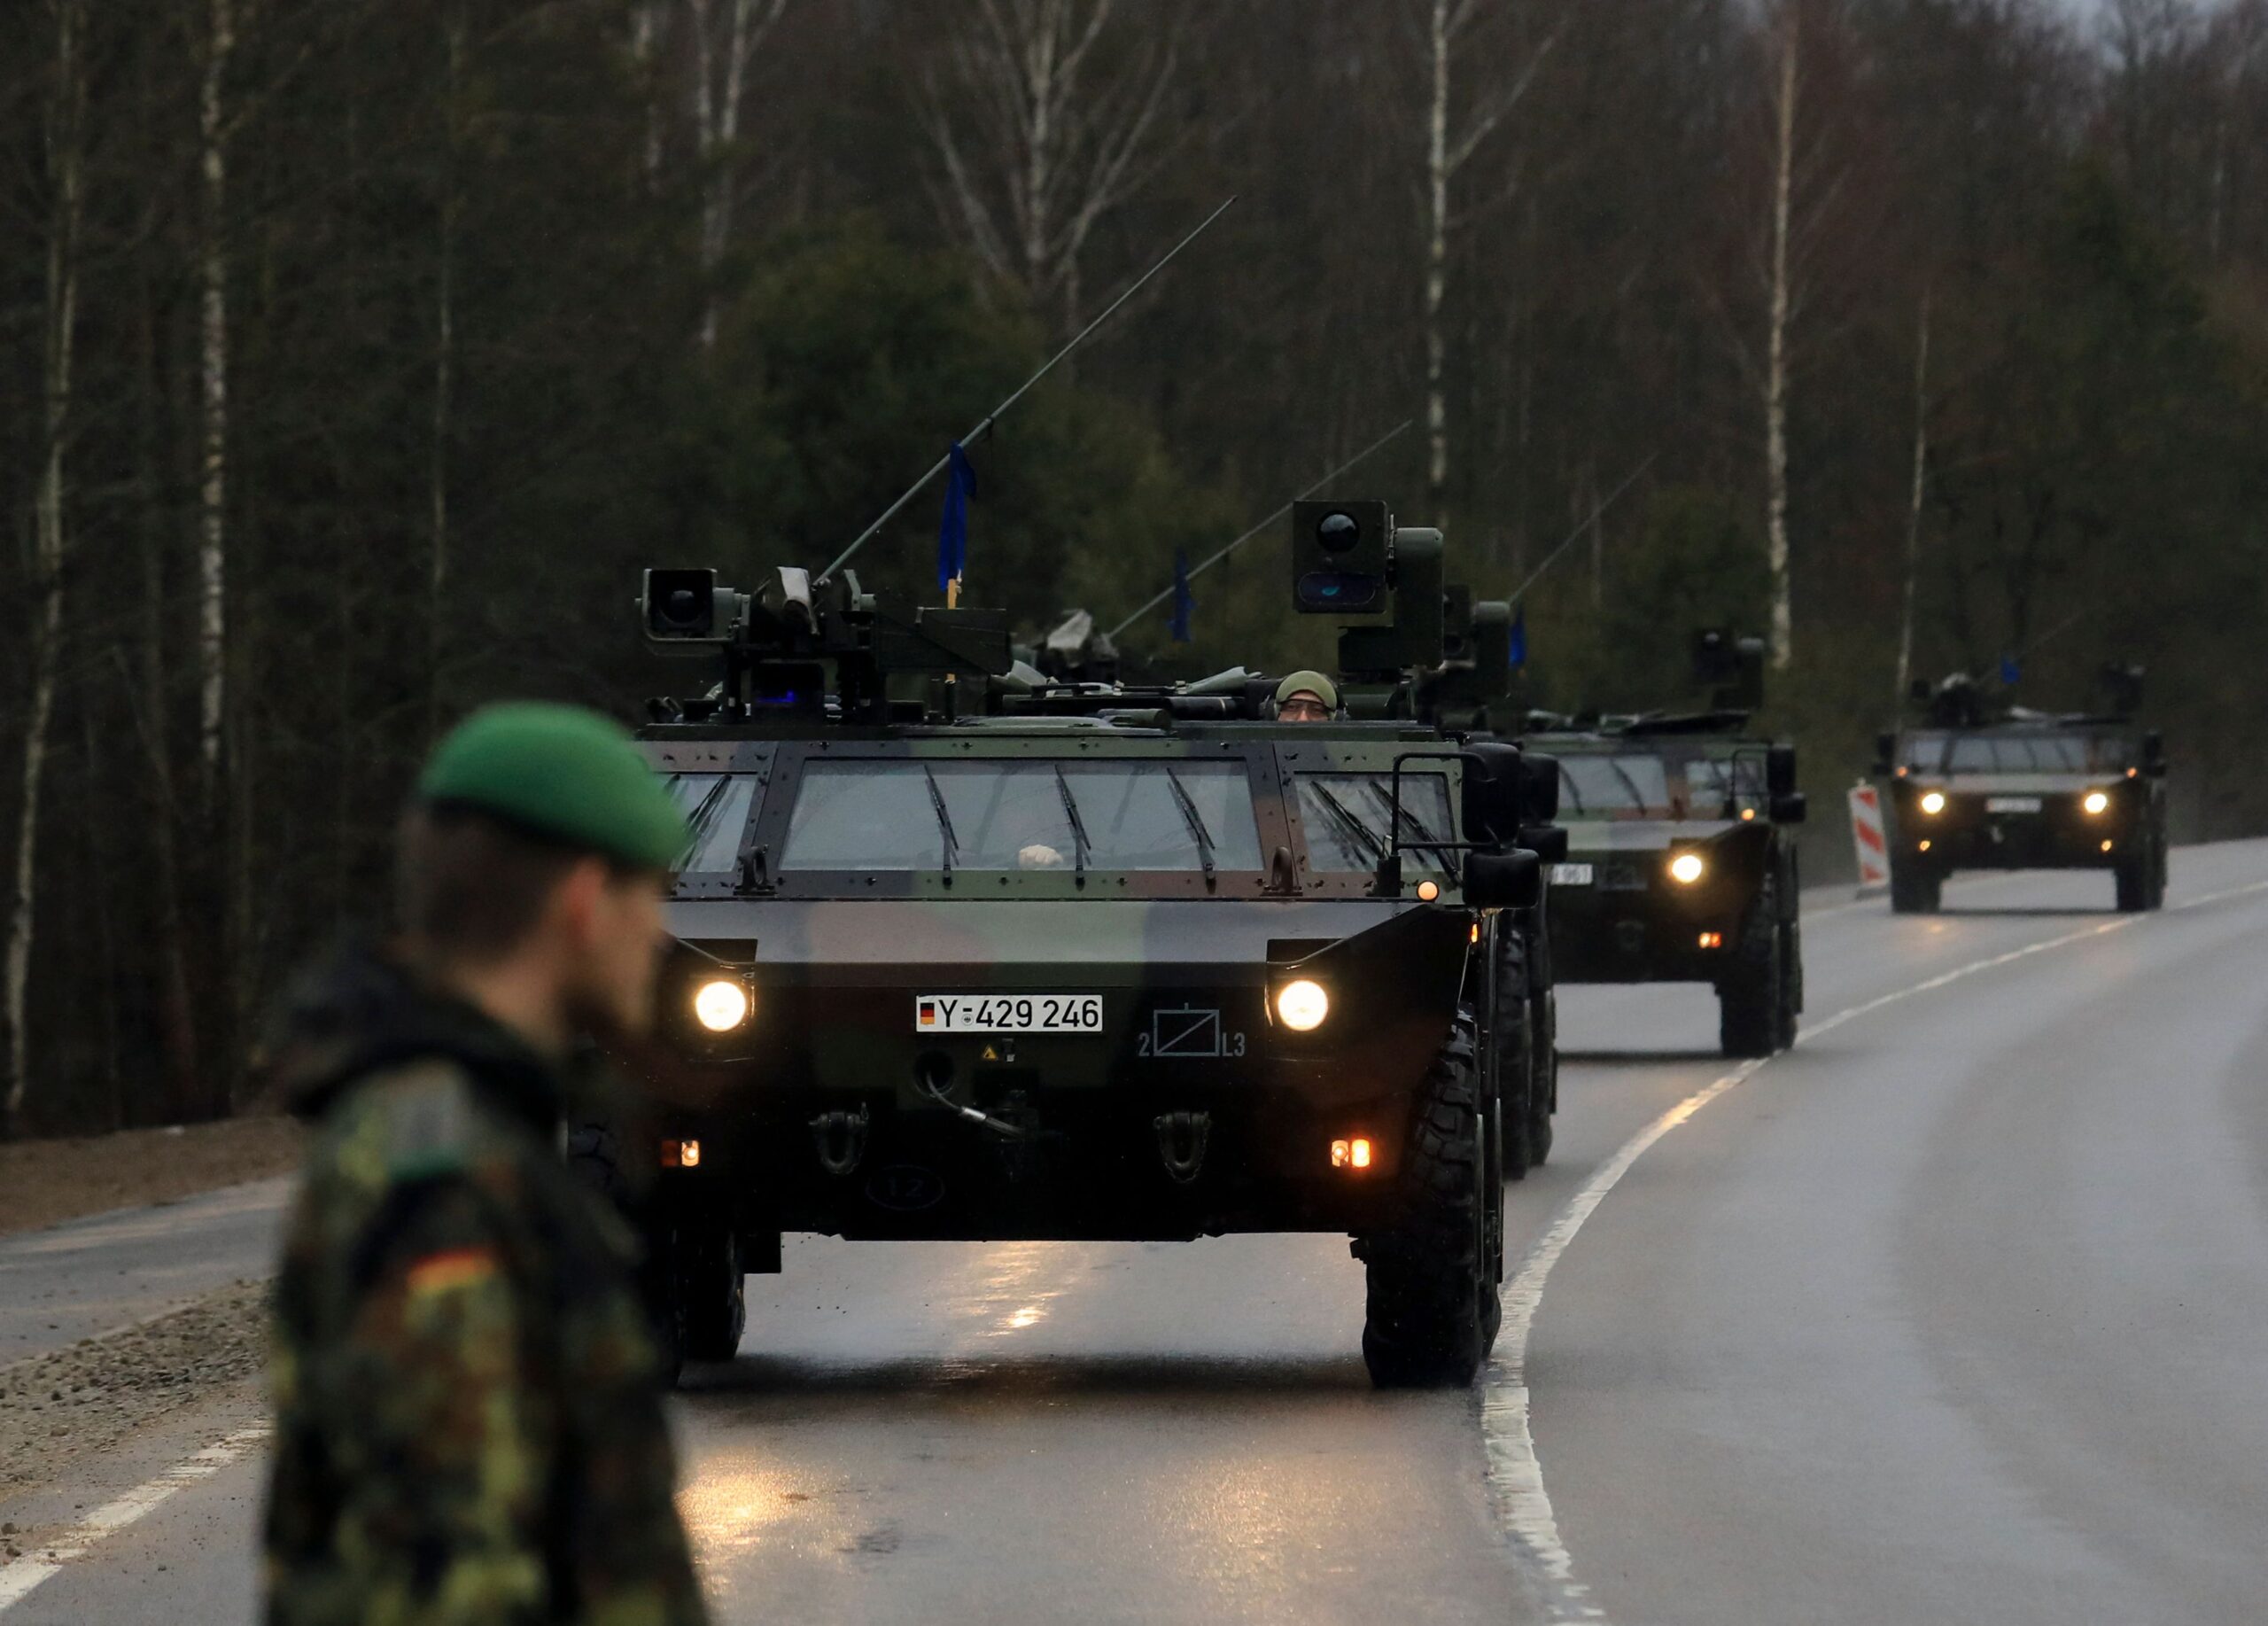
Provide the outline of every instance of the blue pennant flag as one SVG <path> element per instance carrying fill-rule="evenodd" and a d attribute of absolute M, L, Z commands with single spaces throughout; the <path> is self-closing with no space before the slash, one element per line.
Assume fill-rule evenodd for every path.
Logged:
<path fill-rule="evenodd" d="M 1523 606 L 1516 614 L 1510 634 L 1509 642 L 1511 668 L 1517 671 L 1524 668 L 1528 659 L 1527 634 L 1525 619 L 1525 611 Z"/>
<path fill-rule="evenodd" d="M 1172 609 L 1169 625 L 1172 642 L 1184 644 L 1192 642 L 1192 616 L 1196 602 L 1191 590 L 1186 550 L 1177 548 L 1176 554 Z"/>
<path fill-rule="evenodd" d="M 974 471 L 960 442 L 955 441 L 950 449 L 948 483 L 938 537 L 938 591 L 944 592 L 965 575 L 967 541 L 967 503 L 975 486 Z"/>
<path fill-rule="evenodd" d="M 2017 684 L 2021 676 L 2021 665 L 2018 657 L 2014 654 L 2002 654 L 2000 665 L 2000 678 L 2003 686 L 2012 688 Z"/>

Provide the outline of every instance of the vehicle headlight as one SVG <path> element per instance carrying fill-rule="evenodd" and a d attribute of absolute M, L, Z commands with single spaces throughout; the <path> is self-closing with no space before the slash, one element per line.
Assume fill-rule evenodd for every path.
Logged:
<path fill-rule="evenodd" d="M 2082 805 L 2085 813 L 2090 815 L 2099 815 L 2107 811 L 2109 805 L 2109 797 L 2106 792 L 2100 790 L 2088 792 L 2085 797 Z"/>
<path fill-rule="evenodd" d="M 747 987 L 738 980 L 717 977 L 701 984 L 694 994 L 693 1011 L 703 1027 L 714 1033 L 725 1033 L 739 1027 L 748 1020 L 751 1003 Z"/>
<path fill-rule="evenodd" d="M 1689 852 L 1677 854 L 1669 862 L 1668 872 L 1673 879 L 1682 884 L 1690 885 L 1700 880 L 1705 871 L 1705 862 L 1698 853 Z"/>
<path fill-rule="evenodd" d="M 1938 814 L 1943 811 L 1946 803 L 1946 796 L 1941 791 L 1932 790 L 1925 793 L 1918 799 L 1921 811 L 1926 814 Z"/>
<path fill-rule="evenodd" d="M 1299 1032 L 1309 1031 L 1319 1026 L 1328 1016 L 1330 1003 L 1325 989 L 1313 980 L 1301 979 L 1285 984 L 1278 992 L 1275 1000 L 1277 1014 L 1287 1028 Z"/>

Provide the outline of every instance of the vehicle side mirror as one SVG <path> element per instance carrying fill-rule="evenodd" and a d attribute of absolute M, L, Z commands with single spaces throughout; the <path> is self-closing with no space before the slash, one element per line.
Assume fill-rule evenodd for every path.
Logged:
<path fill-rule="evenodd" d="M 1563 827 L 1553 825 L 1525 826 L 1520 833 L 1519 846 L 1536 853 L 1542 861 L 1548 864 L 1565 862 L 1570 844 L 1569 832 Z"/>
<path fill-rule="evenodd" d="M 1768 794 L 1775 799 L 1796 794 L 1798 777 L 1798 753 L 1793 744 L 1777 743 L 1768 747 L 1767 757 L 1767 787 Z"/>
<path fill-rule="evenodd" d="M 2146 774 L 2152 777 L 2163 777 L 2168 770 L 2163 735 L 2158 731 L 2151 729 L 2143 735 L 2141 749 L 2141 762 Z"/>
<path fill-rule="evenodd" d="M 1557 758 L 1536 752 L 1523 752 L 1524 790 L 1522 823 L 1545 827 L 1557 821 L 1561 795 L 1561 777 Z"/>
<path fill-rule="evenodd" d="M 1486 844 L 1509 844 L 1522 822 L 1524 774 L 1522 754 L 1517 747 L 1499 742 L 1476 742 L 1466 748 L 1462 788 L 1463 820 L 1467 839 Z"/>
<path fill-rule="evenodd" d="M 1876 776 L 1890 777 L 1895 771 L 1898 737 L 1894 731 L 1877 734 L 1876 743 L 1876 759 L 1873 771 Z"/>
<path fill-rule="evenodd" d="M 1467 906 L 1487 909 L 1523 909 L 1534 907 L 1542 900 L 1542 864 L 1535 852 L 1516 850 L 1500 853 L 1475 852 L 1467 856 L 1463 875 L 1464 897 Z"/>
<path fill-rule="evenodd" d="M 1793 825 L 1804 822 L 1807 816 L 1807 798 L 1803 793 L 1795 792 L 1773 797 L 1770 806 L 1770 817 L 1775 824 Z"/>

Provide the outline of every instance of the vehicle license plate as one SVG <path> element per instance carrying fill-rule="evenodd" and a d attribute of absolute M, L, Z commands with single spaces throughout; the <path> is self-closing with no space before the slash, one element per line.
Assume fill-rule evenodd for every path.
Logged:
<path fill-rule="evenodd" d="M 1560 863 L 1551 866 L 1549 877 L 1550 883 L 1558 885 L 1586 886 L 1592 884 L 1594 879 L 1593 866 L 1587 863 Z"/>
<path fill-rule="evenodd" d="M 1032 994 L 1025 995 L 917 995 L 914 1023 L 916 1033 L 958 1034 L 1095 1034 L 1103 1031 L 1103 1000 L 1094 994 Z"/>
<path fill-rule="evenodd" d="M 1994 813 L 2037 813 L 2042 810 L 2042 799 L 2036 797 L 1993 797 L 1987 799 L 1987 812 Z"/>

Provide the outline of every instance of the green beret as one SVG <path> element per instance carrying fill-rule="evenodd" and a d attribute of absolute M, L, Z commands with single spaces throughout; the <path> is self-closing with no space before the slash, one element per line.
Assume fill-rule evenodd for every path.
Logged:
<path fill-rule="evenodd" d="M 1314 670 L 1301 670 L 1292 673 L 1282 681 L 1276 691 L 1276 702 L 1280 706 L 1299 692 L 1309 692 L 1319 697 L 1327 710 L 1335 712 L 1340 704 L 1336 684 L 1327 676 Z"/>
<path fill-rule="evenodd" d="M 661 781 L 636 750 L 626 729 L 594 712 L 564 704 L 513 702 L 484 708 L 458 725 L 437 745 L 417 783 L 420 801 L 474 808 L 567 844 L 641 869 L 669 870 L 678 866 L 690 842 L 687 822 Z"/>

